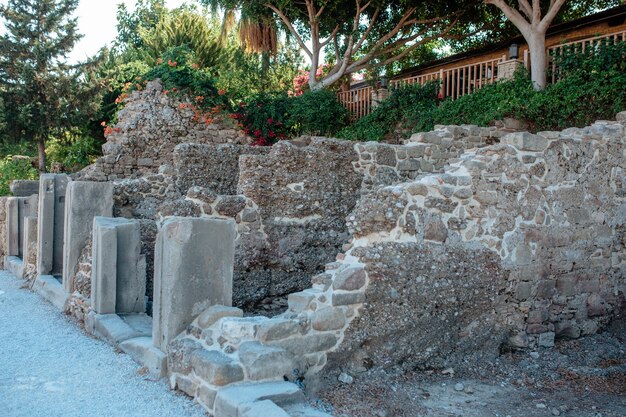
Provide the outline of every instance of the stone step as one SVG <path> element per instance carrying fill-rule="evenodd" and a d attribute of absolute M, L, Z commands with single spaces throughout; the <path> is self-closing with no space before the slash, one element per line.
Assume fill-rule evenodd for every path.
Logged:
<path fill-rule="evenodd" d="M 33 285 L 33 290 L 60 310 L 64 310 L 68 298 L 68 294 L 64 290 L 62 283 L 56 278 L 50 275 L 44 275 L 37 277 Z"/>
<path fill-rule="evenodd" d="M 298 403 L 303 403 L 305 399 L 304 395 L 297 385 L 289 382 L 284 382 L 271 382 L 255 383 L 235 384 L 221 389 L 217 394 L 214 407 L 214 416 L 225 417 L 260 416 L 266 416 L 266 414 L 250 414 L 255 407 L 267 407 L 272 414 L 268 414 L 267 416 L 286 417 L 290 415 L 286 413 L 281 414 L 276 407 L 272 407 L 266 403 L 259 405 L 254 403 L 269 400 L 280 408 Z"/>
<path fill-rule="evenodd" d="M 119 348 L 140 364 L 148 369 L 149 373 L 160 378 L 166 376 L 167 366 L 167 356 L 157 348 L 153 346 L 153 341 L 151 337 L 136 337 L 120 343 Z"/>
<path fill-rule="evenodd" d="M 116 314 L 97 314 L 92 311 L 85 317 L 85 327 L 86 331 L 102 339 L 108 343 L 117 347 L 120 343 L 129 339 L 145 336 L 140 332 L 134 329 Z"/>

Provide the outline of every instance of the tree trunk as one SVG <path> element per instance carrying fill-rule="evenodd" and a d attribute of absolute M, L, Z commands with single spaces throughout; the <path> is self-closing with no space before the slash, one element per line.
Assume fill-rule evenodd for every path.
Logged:
<path fill-rule="evenodd" d="M 540 91 L 545 89 L 547 84 L 547 57 L 545 43 L 545 33 L 532 32 L 527 40 L 530 52 L 531 66 L 531 79 L 535 90 Z"/>
<path fill-rule="evenodd" d="M 39 169 L 40 173 L 46 173 L 46 163 L 45 144 L 45 140 L 42 136 L 38 141 L 38 151 Z"/>

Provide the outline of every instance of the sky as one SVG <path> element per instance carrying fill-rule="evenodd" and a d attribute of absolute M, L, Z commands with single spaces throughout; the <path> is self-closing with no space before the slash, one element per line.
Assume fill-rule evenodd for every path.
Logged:
<path fill-rule="evenodd" d="M 84 36 L 77 44 L 68 58 L 70 62 L 77 62 L 95 54 L 101 48 L 112 41 L 116 35 L 116 15 L 117 5 L 121 3 L 126 4 L 129 10 L 133 10 L 136 2 L 135 0 L 80 0 L 79 6 L 76 11 L 75 16 L 78 17 L 78 28 L 80 33 Z M 190 0 L 166 0 L 166 4 L 168 8 L 176 8 Z M 0 4 L 6 4 L 8 0 L 0 0 Z M 4 28 L 0 25 L 0 33 Z"/>

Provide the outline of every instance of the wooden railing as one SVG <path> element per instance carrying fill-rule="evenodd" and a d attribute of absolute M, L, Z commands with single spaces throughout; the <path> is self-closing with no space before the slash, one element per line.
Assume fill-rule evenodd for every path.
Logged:
<path fill-rule="evenodd" d="M 505 54 L 501 57 L 463 66 L 451 68 L 398 80 L 393 80 L 390 84 L 390 88 L 393 89 L 416 83 L 422 85 L 428 82 L 439 80 L 441 84 L 440 97 L 454 100 L 462 96 L 470 94 L 487 85 L 495 82 L 498 78 L 498 64 L 507 60 Z M 595 51 L 601 50 L 601 45 L 612 44 L 619 42 L 626 42 L 626 30 L 615 33 L 593 37 L 560 44 L 547 49 L 548 57 L 552 58 L 549 65 L 549 81 L 556 82 L 559 78 L 559 72 L 556 57 L 561 56 L 568 51 L 579 52 L 588 51 L 591 47 Z M 372 94 L 374 90 L 371 86 L 339 93 L 337 98 L 349 111 L 354 119 L 358 119 L 370 113 L 373 108 Z M 528 50 L 524 50 L 524 65 L 528 70 L 530 67 L 530 59 Z"/>
<path fill-rule="evenodd" d="M 369 86 L 338 93 L 338 99 L 349 111 L 353 119 L 358 119 L 370 113 L 372 109 L 372 98 L 373 88 Z"/>
<path fill-rule="evenodd" d="M 488 60 L 473 64 L 448 69 L 398 80 L 393 80 L 390 84 L 390 88 L 394 89 L 413 84 L 423 85 L 429 82 L 438 80 L 441 82 L 440 97 L 444 98 L 449 97 L 453 100 L 463 95 L 470 94 L 480 88 L 497 80 L 498 64 L 506 59 L 506 55 L 500 58 Z M 338 93 L 338 99 L 349 111 L 353 119 L 358 119 L 372 112 L 372 95 L 374 88 L 367 86 L 345 92 Z"/>
<path fill-rule="evenodd" d="M 558 66 L 558 59 L 567 53 L 592 53 L 601 52 L 602 47 L 615 44 L 619 42 L 626 42 L 626 31 L 620 32 L 573 41 L 553 46 L 547 49 L 547 55 L 550 60 L 549 69 L 549 80 L 553 83 L 557 82 L 560 77 L 560 72 Z"/>

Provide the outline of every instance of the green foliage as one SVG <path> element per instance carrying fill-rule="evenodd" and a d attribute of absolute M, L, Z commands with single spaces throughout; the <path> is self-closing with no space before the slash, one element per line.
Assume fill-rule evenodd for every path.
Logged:
<path fill-rule="evenodd" d="M 321 91 L 307 92 L 300 96 L 291 99 L 289 109 L 290 117 L 288 123 L 296 134 L 303 134 L 331 136 L 345 126 L 349 117 L 348 113 L 344 106 L 338 102 L 336 94 L 330 91 L 322 90 Z"/>
<path fill-rule="evenodd" d="M 519 71 L 513 80 L 502 81 L 486 86 L 472 94 L 463 96 L 454 101 L 450 100 L 445 101 L 429 115 L 430 121 L 426 118 L 417 118 L 414 127 L 414 131 L 422 131 L 431 130 L 435 124 L 472 124 L 485 126 L 509 116 L 513 116 L 517 111 L 535 95 L 532 84 L 524 71 Z"/>
<path fill-rule="evenodd" d="M 18 156 L 8 155 L 1 159 L 0 160 L 0 196 L 10 195 L 10 183 L 14 180 L 20 179 L 29 180 L 33 180 L 38 178 L 38 170 L 33 165 L 31 158 L 26 156 Z"/>
<path fill-rule="evenodd" d="M 149 30 L 155 27 L 167 13 L 164 0 L 137 0 L 133 12 L 129 12 L 125 4 L 123 3 L 118 4 L 117 17 L 117 30 L 118 34 L 114 43 L 116 52 L 121 52 L 130 49 L 142 49 L 144 41 L 139 33 L 143 30 Z"/>
<path fill-rule="evenodd" d="M 234 114 L 235 119 L 239 121 L 245 133 L 253 137 L 255 145 L 262 146 L 269 146 L 279 140 L 288 138 L 292 135 L 292 131 L 287 127 L 289 115 L 289 103 L 290 99 L 285 93 L 279 93 L 275 94 L 260 94 L 253 97 L 246 103 L 240 103 L 240 108 L 238 112 Z"/>
<path fill-rule="evenodd" d="M 432 123 L 432 112 L 437 108 L 439 87 L 439 83 L 430 83 L 423 86 L 416 84 L 404 86 L 392 91 L 389 99 L 382 102 L 373 112 L 357 121 L 353 124 L 339 132 L 339 137 L 351 140 L 368 141 L 378 141 L 382 140 L 399 126 L 411 126 Z"/>
<path fill-rule="evenodd" d="M 227 66 L 230 57 L 219 42 L 220 31 L 219 24 L 214 20 L 211 25 L 206 15 L 200 14 L 184 7 L 167 14 L 152 28 L 148 30 L 140 30 L 140 35 L 143 41 L 143 48 L 151 58 L 153 63 L 168 50 L 175 47 L 187 46 L 194 53 L 196 64 L 201 68 L 216 71 L 219 65 Z"/>
<path fill-rule="evenodd" d="M 559 55 L 555 62 L 562 80 L 554 84 L 549 84 L 544 91 L 534 91 L 532 84 L 524 70 L 517 73 L 514 79 L 491 84 L 469 95 L 465 95 L 454 101 L 446 99 L 437 106 L 435 99 L 436 86 L 412 87 L 396 91 L 373 112 L 340 132 L 341 137 L 354 140 L 382 140 L 397 129 L 398 124 L 414 132 L 432 130 L 435 124 L 455 125 L 470 124 L 486 126 L 506 117 L 512 117 L 528 122 L 532 131 L 561 130 L 570 127 L 583 127 L 599 119 L 611 119 L 626 107 L 626 44 L 622 42 L 614 45 L 606 44 L 584 53 L 571 51 Z"/>
<path fill-rule="evenodd" d="M 78 4 L 78 0 L 10 0 L 6 6 L 0 6 L 0 15 L 5 21 L 6 32 L 0 37 L 0 90 L 9 113 L 6 118 L 9 141 L 32 140 L 40 145 L 40 169 L 45 169 L 44 143 L 51 133 L 56 134 L 71 127 L 83 124 L 97 113 L 100 84 L 90 75 L 99 58 L 82 64 L 69 66 L 65 63 L 66 57 L 80 37 L 76 30 L 76 19 L 71 17 Z"/>
<path fill-rule="evenodd" d="M 54 138 L 48 141 L 46 149 L 47 158 L 50 166 L 55 168 L 54 171 L 71 172 L 76 172 L 93 163 L 101 153 L 101 144 L 93 138 L 85 135 L 80 131 L 77 130 L 67 134 L 62 139 Z"/>
<path fill-rule="evenodd" d="M 228 103 L 226 97 L 219 92 L 215 85 L 213 78 L 207 71 L 200 69 L 196 62 L 196 58 L 194 52 L 185 45 L 171 48 L 166 51 L 157 65 L 148 71 L 143 78 L 148 81 L 158 79 L 160 79 L 165 90 L 183 98 L 202 97 L 202 100 L 196 100 L 200 106 L 207 109 L 217 106 L 226 106 Z M 130 87 L 135 88 L 136 84 Z"/>
<path fill-rule="evenodd" d="M 216 81 L 218 87 L 227 91 L 230 99 L 235 102 L 246 101 L 259 94 L 270 92 L 286 92 L 292 88 L 293 79 L 298 73 L 299 68 L 303 65 L 304 61 L 297 48 L 292 44 L 287 42 L 280 47 L 276 55 L 251 53 L 247 52 L 236 44 L 235 40 L 231 37 L 225 47 L 232 51 L 232 57 L 229 66 L 221 66 Z"/>
<path fill-rule="evenodd" d="M 245 132 L 253 137 L 257 146 L 269 146 L 282 139 L 286 139 L 298 135 L 332 135 L 345 126 L 348 116 L 347 112 L 337 100 L 334 93 L 327 91 L 319 91 L 317 92 L 308 92 L 298 97 L 290 97 L 285 93 L 269 94 L 261 94 L 254 97 L 246 103 L 241 103 L 239 112 L 234 114 L 234 118 L 238 120 Z"/>

